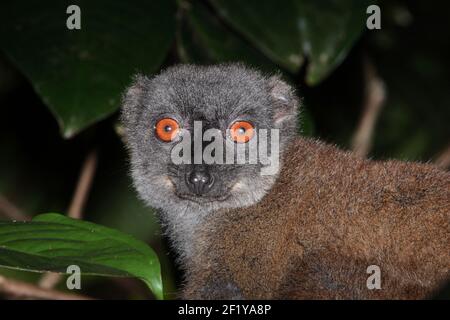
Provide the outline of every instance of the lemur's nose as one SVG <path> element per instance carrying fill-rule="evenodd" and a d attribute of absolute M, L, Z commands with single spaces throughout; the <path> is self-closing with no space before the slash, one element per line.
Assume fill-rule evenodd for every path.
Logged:
<path fill-rule="evenodd" d="M 203 194 L 209 191 L 213 185 L 214 184 L 214 180 L 212 176 L 206 171 L 202 170 L 195 170 L 193 171 L 187 175 L 187 184 L 190 190 L 196 194 L 199 195 Z"/>

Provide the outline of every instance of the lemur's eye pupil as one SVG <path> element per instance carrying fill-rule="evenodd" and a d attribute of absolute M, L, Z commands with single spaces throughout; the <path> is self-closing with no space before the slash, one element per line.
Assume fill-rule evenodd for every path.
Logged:
<path fill-rule="evenodd" d="M 156 123 L 155 128 L 155 135 L 161 140 L 165 142 L 169 142 L 175 139 L 179 131 L 179 125 L 177 121 L 173 119 L 169 118 L 163 118 Z"/>

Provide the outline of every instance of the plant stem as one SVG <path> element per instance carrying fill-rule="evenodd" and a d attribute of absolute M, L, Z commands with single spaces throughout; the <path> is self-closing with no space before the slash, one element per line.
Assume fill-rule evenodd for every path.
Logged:
<path fill-rule="evenodd" d="M 352 140 L 352 149 L 359 157 L 366 157 L 370 151 L 372 142 L 375 125 L 385 100 L 386 96 L 385 86 L 384 83 L 377 73 L 374 65 L 367 57 L 364 64 L 365 88 L 365 100 L 363 108 L 363 113 Z"/>
<path fill-rule="evenodd" d="M 92 150 L 86 157 L 81 168 L 79 177 L 76 188 L 69 207 L 68 212 L 68 216 L 75 219 L 82 219 L 84 208 L 91 188 L 97 165 L 97 154 L 96 150 Z M 40 278 L 39 285 L 41 288 L 50 289 L 55 287 L 61 279 L 62 275 L 55 273 L 46 273 Z"/>
<path fill-rule="evenodd" d="M 92 300 L 92 298 L 86 296 L 75 294 L 67 293 L 51 289 L 45 289 L 28 283 L 15 280 L 8 279 L 4 277 L 0 276 L 0 292 L 10 295 L 17 298 L 26 298 L 60 300 Z"/>

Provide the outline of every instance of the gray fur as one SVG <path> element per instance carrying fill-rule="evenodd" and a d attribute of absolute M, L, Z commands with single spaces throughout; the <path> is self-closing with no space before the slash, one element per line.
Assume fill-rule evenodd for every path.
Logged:
<path fill-rule="evenodd" d="M 193 165 L 173 165 L 170 158 L 170 151 L 174 144 L 161 142 L 154 136 L 154 124 L 162 117 L 168 116 L 177 120 L 183 128 L 189 130 L 195 120 L 202 120 L 209 127 L 225 131 L 234 120 L 249 119 L 258 129 L 280 128 L 281 149 L 296 134 L 297 108 L 298 102 L 291 88 L 278 77 L 267 77 L 256 71 L 239 64 L 209 66 L 181 65 L 174 66 L 151 78 L 138 75 L 124 96 L 122 114 L 131 162 L 131 172 L 135 187 L 141 199 L 149 206 L 160 209 L 162 221 L 166 224 L 171 237 L 182 258 L 189 255 L 192 249 L 190 245 L 192 236 L 200 222 L 207 216 L 222 208 L 236 208 L 250 206 L 259 201 L 273 185 L 276 176 L 260 176 L 261 165 L 210 165 L 209 170 L 216 177 L 216 182 L 206 197 L 197 197 L 190 195 L 185 182 L 184 175 Z"/>

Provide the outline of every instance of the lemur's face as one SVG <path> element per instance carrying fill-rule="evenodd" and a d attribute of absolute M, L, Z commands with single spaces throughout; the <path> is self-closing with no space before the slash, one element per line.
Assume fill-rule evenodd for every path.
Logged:
<path fill-rule="evenodd" d="M 295 134 L 296 112 L 296 100 L 288 86 L 276 78 L 265 78 L 258 73 L 238 65 L 225 65 L 206 67 L 183 65 L 170 68 L 154 78 L 138 77 L 125 95 L 122 117 L 125 126 L 130 154 L 134 184 L 141 198 L 150 206 L 181 214 L 188 208 L 198 210 L 199 214 L 222 208 L 241 207 L 253 204 L 260 200 L 275 181 L 277 170 L 267 171 L 267 167 L 274 164 L 259 160 L 258 153 L 261 142 L 261 133 L 265 131 L 268 150 L 263 154 L 271 156 L 271 145 L 279 142 L 280 152 L 289 138 Z M 249 161 L 250 150 L 254 151 L 258 161 Z M 271 129 L 279 130 L 278 142 Z M 238 161 L 239 154 L 243 154 L 246 160 Z"/>

